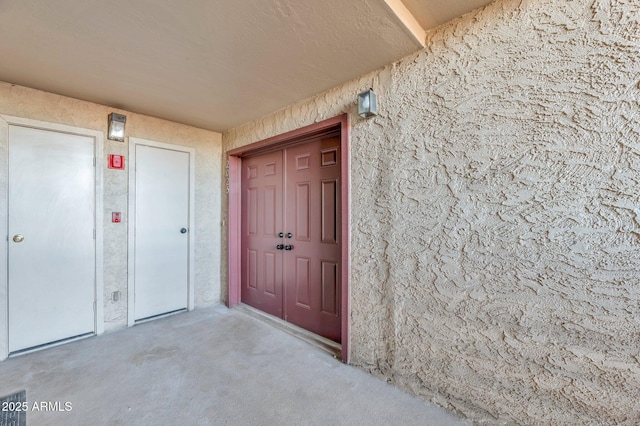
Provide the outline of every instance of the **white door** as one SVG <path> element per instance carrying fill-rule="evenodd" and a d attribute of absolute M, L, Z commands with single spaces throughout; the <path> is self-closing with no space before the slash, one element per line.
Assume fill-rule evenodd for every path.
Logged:
<path fill-rule="evenodd" d="M 189 238 L 190 153 L 145 145 L 135 144 L 135 228 L 134 253 L 135 321 L 187 308 L 188 304 Z"/>
<path fill-rule="evenodd" d="M 88 137 L 11 125 L 9 129 L 9 181 L 8 296 L 9 352 L 14 352 L 41 345 L 95 332 L 95 242 L 94 238 L 95 196 L 94 139 Z"/>

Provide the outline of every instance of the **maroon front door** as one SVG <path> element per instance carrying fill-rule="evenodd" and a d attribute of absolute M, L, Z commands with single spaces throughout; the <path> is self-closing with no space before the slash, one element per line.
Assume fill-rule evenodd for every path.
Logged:
<path fill-rule="evenodd" d="M 242 170 L 242 225 L 242 247 L 241 266 L 242 270 L 241 291 L 241 298 L 243 302 L 276 316 L 282 317 L 283 313 L 282 263 L 283 251 L 276 248 L 282 239 L 279 235 L 282 230 L 282 190 L 283 186 L 282 151 L 249 158 L 243 159 Z"/>
<path fill-rule="evenodd" d="M 241 301 L 336 342 L 341 341 L 340 240 L 340 137 L 323 138 L 270 153 L 243 159 L 242 172 L 242 258 Z"/>

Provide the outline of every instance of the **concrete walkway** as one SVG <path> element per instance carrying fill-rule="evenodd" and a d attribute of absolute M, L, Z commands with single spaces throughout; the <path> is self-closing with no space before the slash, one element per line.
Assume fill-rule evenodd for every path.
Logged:
<path fill-rule="evenodd" d="M 49 425 L 386 425 L 470 425 L 427 402 L 419 400 L 354 367 L 345 365 L 319 349 L 240 311 L 217 306 L 160 319 L 117 332 L 90 338 L 0 362 L 0 397 L 26 389 L 28 405 L 27 422 L 28 426 Z M 33 404 L 48 403 L 43 411 L 33 411 Z"/>

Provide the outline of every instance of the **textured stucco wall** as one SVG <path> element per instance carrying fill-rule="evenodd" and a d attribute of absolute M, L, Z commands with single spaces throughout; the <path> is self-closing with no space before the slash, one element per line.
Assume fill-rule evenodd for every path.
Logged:
<path fill-rule="evenodd" d="M 127 327 L 127 274 L 128 176 L 129 164 L 127 158 L 125 171 L 107 169 L 107 158 L 109 154 L 120 154 L 128 158 L 128 137 L 124 144 L 106 139 L 108 113 L 119 112 L 127 115 L 126 135 L 150 140 L 195 148 L 195 233 L 195 307 L 202 307 L 220 302 L 220 220 L 221 176 L 221 134 L 163 120 L 19 86 L 0 82 L 0 114 L 8 115 L 96 130 L 105 132 L 104 145 L 104 261 L 104 299 L 105 331 Z M 122 211 L 122 223 L 116 224 L 111 223 L 111 211 Z M 110 300 L 114 291 L 121 291 L 121 298 L 117 303 Z"/>
<path fill-rule="evenodd" d="M 379 95 L 380 116 L 365 121 L 352 114 L 352 159 L 351 346 L 353 363 L 479 422 L 543 424 L 640 424 L 640 127 L 640 4 L 635 0 L 501 0 L 429 33 L 425 50 L 371 74 L 223 134 L 225 151 L 346 112 L 354 113 L 355 94 L 371 85 Z"/>

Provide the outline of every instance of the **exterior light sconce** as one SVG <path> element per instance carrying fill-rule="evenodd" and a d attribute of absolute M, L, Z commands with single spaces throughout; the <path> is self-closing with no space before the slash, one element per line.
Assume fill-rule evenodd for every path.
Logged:
<path fill-rule="evenodd" d="M 358 95 L 358 115 L 363 118 L 369 118 L 378 115 L 377 106 L 377 97 L 372 88 L 367 91 L 363 92 Z"/>
<path fill-rule="evenodd" d="M 121 142 L 124 142 L 126 116 L 121 114 L 111 113 L 108 117 L 108 139 Z"/>

